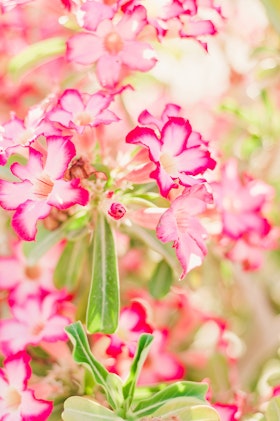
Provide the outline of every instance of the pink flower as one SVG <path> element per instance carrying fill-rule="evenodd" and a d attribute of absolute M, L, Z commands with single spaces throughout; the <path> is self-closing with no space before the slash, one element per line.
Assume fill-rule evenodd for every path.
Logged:
<path fill-rule="evenodd" d="M 162 196 L 167 197 L 170 190 L 178 187 L 177 180 L 184 186 L 189 186 L 198 182 L 193 177 L 215 167 L 215 162 L 211 157 L 199 133 L 193 131 L 189 121 L 179 117 L 170 117 L 161 129 L 160 136 L 153 130 L 149 128 L 142 128 L 138 126 L 129 133 L 126 138 L 127 143 L 144 146 L 149 149 L 150 160 L 156 164 L 156 169 L 150 173 L 151 178 L 156 179 Z"/>
<path fill-rule="evenodd" d="M 87 204 L 89 197 L 88 191 L 79 186 L 79 179 L 74 179 L 68 182 L 62 178 L 70 162 L 75 155 L 75 148 L 71 141 L 67 138 L 53 136 L 46 139 L 47 143 L 47 154 L 45 162 L 43 164 L 43 154 L 30 147 L 29 150 L 29 159 L 27 165 L 22 165 L 18 163 L 14 163 L 11 167 L 12 173 L 22 181 L 18 182 L 11 182 L 0 180 L 0 203 L 3 208 L 9 210 L 16 210 L 12 219 L 12 226 L 20 237 L 27 241 L 34 240 L 36 235 L 36 224 L 39 219 L 43 219 L 48 216 L 53 206 L 59 209 L 66 209 L 76 204 L 85 205 Z"/>
<path fill-rule="evenodd" d="M 243 234 L 256 233 L 261 237 L 265 237 L 269 232 L 271 227 L 268 221 L 263 215 L 263 209 L 267 204 L 272 195 L 272 188 L 261 181 L 252 178 L 246 175 L 240 176 L 238 172 L 237 163 L 234 159 L 230 159 L 222 168 L 220 181 L 210 183 L 213 189 L 213 193 L 217 206 L 218 211 L 221 213 L 223 227 L 221 232 L 225 235 L 235 240 L 242 237 Z"/>
<path fill-rule="evenodd" d="M 67 336 L 63 328 L 68 325 L 70 320 L 58 313 L 59 305 L 55 296 L 49 295 L 43 301 L 36 297 L 28 297 L 22 306 L 14 305 L 11 309 L 13 317 L 9 319 L 4 319 L 0 321 L 0 329 L 1 333 L 0 342 L 0 347 L 4 355 L 9 355 L 25 349 L 29 345 L 36 345 L 43 341 L 52 342 L 60 340 L 67 340 Z"/>
<path fill-rule="evenodd" d="M 107 19 L 112 19 L 115 14 L 116 4 L 106 4 L 106 2 L 103 3 L 102 0 L 97 1 L 93 0 L 88 0 L 81 6 L 82 16 L 82 27 L 90 31 L 95 31 L 98 25 L 102 20 Z"/>
<path fill-rule="evenodd" d="M 67 89 L 60 97 L 57 104 L 47 115 L 48 119 L 54 123 L 58 123 L 65 127 L 79 131 L 77 132 L 82 132 L 86 126 L 94 127 L 101 124 L 109 124 L 120 119 L 111 111 L 108 108 L 113 99 L 113 95 L 106 94 L 100 91 L 92 95 L 88 94 L 81 94 L 78 90 L 72 89 Z"/>
<path fill-rule="evenodd" d="M 47 293 L 56 291 L 56 290 L 53 284 L 53 272 L 62 251 L 62 245 L 58 244 L 51 249 L 34 265 L 30 266 L 26 258 L 23 253 L 22 248 L 23 242 L 18 241 L 12 245 L 13 254 L 8 256 L 0 256 L 0 263 L 1 268 L 0 275 L 0 290 L 7 290 L 10 292 L 9 299 L 10 306 L 14 303 L 22 305 L 28 296 L 42 296 L 47 294 Z"/>
<path fill-rule="evenodd" d="M 82 33 L 75 35 L 68 40 L 67 47 L 67 56 L 69 60 L 77 63 L 87 65 L 96 63 L 96 71 L 98 79 L 101 85 L 107 88 L 114 88 L 122 77 L 121 71 L 126 67 L 131 70 L 148 71 L 155 65 L 156 61 L 155 55 L 151 46 L 147 43 L 139 41 L 136 38 L 145 26 L 147 22 L 145 8 L 141 6 L 137 6 L 131 11 L 127 11 L 118 23 L 114 24 L 111 20 L 105 19 L 100 22 L 95 33 Z"/>
<path fill-rule="evenodd" d="M 32 389 L 28 388 L 27 382 L 31 375 L 31 370 L 29 365 L 30 357 L 24 352 L 20 352 L 15 355 L 10 356 L 4 360 L 4 368 L 0 370 L 0 408 L 1 420 L 6 421 L 43 421 L 47 419 L 52 410 L 53 403 L 36 398 Z"/>
<path fill-rule="evenodd" d="M 206 210 L 207 204 L 212 203 L 212 195 L 206 189 L 205 185 L 196 185 L 185 189 L 182 195 L 178 197 L 171 203 L 170 207 L 160 218 L 156 231 L 158 237 L 163 243 L 173 241 L 173 247 L 175 248 L 177 257 L 183 269 L 180 280 L 192 269 L 200 265 L 207 252 L 205 241 L 207 237 L 206 231 L 201 224 L 197 216 Z"/>

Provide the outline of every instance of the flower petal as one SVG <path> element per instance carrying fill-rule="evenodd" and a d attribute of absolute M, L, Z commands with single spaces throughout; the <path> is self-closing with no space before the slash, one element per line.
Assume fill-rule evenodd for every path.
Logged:
<path fill-rule="evenodd" d="M 47 157 L 45 165 L 44 170 L 52 179 L 56 180 L 62 177 L 68 166 L 70 162 L 76 153 L 74 144 L 67 138 L 63 137 L 53 136 L 47 138 L 47 143 L 48 147 L 47 152 Z"/>
<path fill-rule="evenodd" d="M 4 180 L 0 180 L 0 204 L 4 209 L 11 210 L 15 210 L 30 197 L 33 187 L 31 183 L 27 180 L 23 181 L 24 182 L 16 183 L 8 182 Z"/>
<path fill-rule="evenodd" d="M 162 130 L 162 141 L 163 145 L 162 147 L 162 151 L 167 152 L 175 156 L 181 154 L 187 147 L 187 141 L 192 129 L 189 121 L 179 117 L 172 117 L 164 126 Z"/>
<path fill-rule="evenodd" d="M 105 53 L 100 58 L 97 63 L 96 70 L 97 76 L 100 83 L 103 87 L 110 88 L 114 88 L 120 80 L 121 66 L 122 64 L 119 55 L 113 55 Z"/>
<path fill-rule="evenodd" d="M 73 36 L 68 40 L 67 45 L 67 50 L 66 55 L 69 61 L 72 61 L 81 64 L 88 65 L 93 63 L 97 61 L 101 57 L 104 52 L 103 45 L 103 40 L 95 35 L 87 33 L 81 33 Z"/>
<path fill-rule="evenodd" d="M 128 134 L 126 137 L 126 142 L 132 144 L 140 145 L 145 146 L 149 149 L 151 160 L 154 162 L 158 162 L 160 157 L 161 143 L 160 141 L 153 130 L 149 128 L 143 128 L 138 126 L 130 132 Z"/>
<path fill-rule="evenodd" d="M 31 146 L 29 149 L 29 156 L 28 161 L 26 165 L 22 165 L 18 163 L 15 163 L 11 165 L 11 172 L 20 179 L 23 180 L 28 180 L 32 182 L 34 182 L 37 177 L 41 174 L 43 170 L 42 159 L 42 154 L 33 148 Z"/>
<path fill-rule="evenodd" d="M 14 387 L 18 390 L 22 390 L 27 386 L 27 381 L 31 375 L 31 369 L 29 365 L 31 358 L 26 352 L 22 351 L 14 355 L 7 357 L 4 363 L 6 374 L 7 379 L 10 385 Z"/>
<path fill-rule="evenodd" d="M 73 205 L 78 204 L 84 206 L 88 203 L 89 197 L 89 192 L 85 189 L 79 186 L 79 180 L 77 179 L 70 182 L 63 180 L 57 180 L 53 187 L 52 191 L 49 196 L 47 201 L 48 205 L 56 206 L 59 209 L 66 209 Z"/>
<path fill-rule="evenodd" d="M 51 208 L 48 204 L 42 201 L 36 201 L 28 200 L 19 206 L 16 211 L 13 217 L 12 221 L 12 225 L 14 229 L 21 238 L 26 241 L 30 241 L 34 240 L 37 232 L 36 225 L 38 219 L 42 219 L 46 217 L 50 212 Z"/>
<path fill-rule="evenodd" d="M 122 50 L 118 53 L 123 63 L 133 70 L 147 71 L 153 68 L 157 61 L 156 57 L 155 52 L 151 46 L 147 43 L 135 41 L 126 41 Z"/>
<path fill-rule="evenodd" d="M 53 403 L 51 402 L 35 398 L 33 390 L 25 390 L 21 395 L 21 414 L 23 418 L 29 421 L 46 421 L 51 412 L 53 407 Z"/>
<path fill-rule="evenodd" d="M 83 111 L 85 107 L 81 96 L 80 92 L 74 89 L 66 89 L 60 98 L 59 102 L 62 108 L 70 113 L 74 114 Z"/>

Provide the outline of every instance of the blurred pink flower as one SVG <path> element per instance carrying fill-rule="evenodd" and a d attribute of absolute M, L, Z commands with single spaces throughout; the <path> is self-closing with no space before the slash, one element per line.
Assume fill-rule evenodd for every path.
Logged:
<path fill-rule="evenodd" d="M 127 11 L 118 23 L 114 24 L 111 20 L 105 19 L 100 22 L 95 33 L 86 32 L 77 34 L 71 37 L 67 43 L 67 60 L 86 65 L 96 63 L 96 73 L 99 81 L 102 86 L 108 88 L 114 88 L 122 78 L 121 72 L 124 66 L 132 70 L 147 71 L 154 67 L 156 60 L 154 51 L 148 43 L 135 39 L 144 28 L 147 22 L 145 8 L 141 6 L 137 6 L 131 11 Z"/>
<path fill-rule="evenodd" d="M 60 340 L 67 340 L 67 336 L 63 328 L 70 323 L 69 319 L 59 314 L 59 303 L 56 296 L 49 295 L 42 300 L 37 297 L 28 297 L 23 305 L 13 305 L 11 309 L 13 317 L 9 319 L 2 319 L 0 322 L 1 337 L 0 338 L 0 347 L 4 355 L 9 355 L 25 349 L 29 345 L 36 345 L 43 341 L 52 342 Z"/>
<path fill-rule="evenodd" d="M 11 182 L 0 180 L 0 203 L 3 208 L 9 210 L 16 210 L 12 219 L 12 226 L 20 237 L 27 241 L 34 240 L 36 235 L 36 224 L 39 219 L 43 219 L 48 216 L 53 206 L 59 209 L 66 209 L 76 204 L 85 205 L 87 204 L 89 197 L 88 191 L 79 186 L 79 179 L 74 179 L 68 182 L 63 179 L 64 174 L 70 162 L 75 155 L 75 148 L 72 142 L 67 138 L 53 136 L 46 139 L 47 143 L 47 154 L 45 163 L 43 163 L 43 154 L 30 147 L 29 150 L 29 159 L 27 165 L 22 165 L 18 163 L 12 164 L 11 169 L 12 173 L 22 181 L 18 182 Z"/>
<path fill-rule="evenodd" d="M 0 368 L 0 416 L 2 421 L 42 421 L 47 420 L 52 410 L 53 404 L 54 403 L 36 398 L 33 390 L 28 387 L 27 383 L 31 375 L 31 370 L 29 365 L 30 359 L 29 355 L 24 352 L 20 352 L 5 359 L 3 369 Z"/>
<path fill-rule="evenodd" d="M 183 269 L 180 280 L 192 269 L 200 265 L 207 252 L 205 241 L 207 237 L 207 232 L 198 219 L 198 215 L 202 213 L 206 210 L 208 204 L 212 203 L 212 195 L 206 189 L 205 185 L 200 184 L 185 189 L 182 195 L 178 196 L 171 204 L 169 209 L 161 216 L 156 231 L 158 237 L 163 243 L 173 241 L 173 247 L 175 248 L 177 257 Z"/>

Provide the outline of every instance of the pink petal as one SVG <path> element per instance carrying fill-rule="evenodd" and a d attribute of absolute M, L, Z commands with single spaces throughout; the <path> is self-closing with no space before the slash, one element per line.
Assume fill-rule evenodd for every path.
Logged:
<path fill-rule="evenodd" d="M 53 136 L 47 138 L 47 146 L 48 144 L 47 153 L 47 157 L 44 170 L 51 178 L 56 180 L 62 177 L 72 159 L 76 154 L 75 147 L 73 143 L 67 138 Z"/>
<path fill-rule="evenodd" d="M 81 64 L 88 65 L 93 63 L 97 61 L 101 57 L 104 52 L 103 44 L 103 40 L 99 38 L 95 35 L 87 33 L 81 33 L 75 35 L 68 40 L 67 45 L 67 49 L 66 56 L 68 60 Z"/>
<path fill-rule="evenodd" d="M 74 89 L 67 89 L 60 98 L 59 103 L 63 109 L 72 114 L 75 114 L 84 111 L 84 104 L 80 92 Z"/>
<path fill-rule="evenodd" d="M 131 11 L 133 12 L 128 11 L 117 25 L 117 29 L 122 38 L 128 40 L 136 39 L 135 38 L 145 26 L 147 24 L 146 9 L 142 6 L 138 5 Z"/>
<path fill-rule="evenodd" d="M 70 322 L 71 321 L 67 318 L 62 316 L 57 315 L 48 319 L 42 332 L 42 336 L 45 341 L 51 341 L 51 342 L 59 340 L 67 340 L 67 336 L 64 330 L 64 329 Z"/>
<path fill-rule="evenodd" d="M 22 165 L 18 163 L 16 163 L 12 164 L 11 168 L 11 172 L 16 176 L 22 180 L 28 180 L 32 182 L 34 182 L 38 176 L 42 173 L 43 169 L 42 162 L 42 154 L 33 148 L 31 146 L 29 149 L 29 156 L 28 161 L 26 165 Z"/>
<path fill-rule="evenodd" d="M 48 205 L 56 206 L 59 209 L 66 209 L 73 205 L 78 204 L 84 206 L 88 203 L 89 197 L 89 192 L 81 187 L 78 186 L 79 180 L 75 179 L 70 182 L 63 180 L 57 180 L 53 187 L 52 191 L 49 196 L 47 201 Z"/>
<path fill-rule="evenodd" d="M 184 151 L 178 156 L 175 158 L 178 171 L 183 172 L 187 174 L 195 175 L 200 174 L 204 172 L 208 169 L 215 169 L 216 162 L 210 157 L 210 153 L 208 151 L 204 151 L 197 148 L 192 148 Z"/>
<path fill-rule="evenodd" d="M 90 96 L 86 106 L 85 110 L 93 114 L 93 115 L 97 115 L 109 106 L 112 101 L 113 97 L 110 95 L 106 95 L 102 93 L 97 93 Z"/>
<path fill-rule="evenodd" d="M 167 103 L 162 114 L 162 120 L 163 122 L 167 122 L 168 121 L 170 117 L 175 117 L 179 116 L 179 115 L 181 108 L 180 106 L 175 104 L 169 103 L 168 105 Z"/>
<path fill-rule="evenodd" d="M 142 111 L 138 118 L 138 122 L 143 125 L 148 126 L 154 126 L 158 129 L 161 130 L 162 126 L 162 121 L 152 115 L 148 110 L 143 110 L 145 111 Z"/>
<path fill-rule="evenodd" d="M 14 319 L 5 319 L 0 322 L 0 329 L 1 333 L 0 340 L 0 347 L 4 355 L 11 355 L 23 350 L 26 346 L 28 342 L 29 335 L 27 327 L 18 321 Z"/>
<path fill-rule="evenodd" d="M 94 1 L 88 1 L 81 6 L 81 10 L 85 12 L 85 14 L 83 18 L 83 27 L 88 30 L 95 31 L 98 25 L 102 20 L 107 19 L 111 19 L 114 15 L 115 13 L 111 6 Z"/>
<path fill-rule="evenodd" d="M 4 361 L 4 365 L 7 379 L 8 379 L 9 385 L 14 387 L 18 390 L 22 390 L 27 386 L 27 381 L 31 375 L 31 369 L 29 365 L 31 358 L 26 352 L 23 351 L 9 357 Z"/>
<path fill-rule="evenodd" d="M 72 117 L 72 115 L 70 112 L 63 110 L 59 108 L 55 108 L 47 114 L 48 117 L 50 121 L 57 122 L 61 124 L 66 127 L 68 127 Z"/>
<path fill-rule="evenodd" d="M 42 219 L 46 217 L 50 212 L 51 208 L 48 204 L 42 201 L 36 201 L 28 200 L 19 206 L 16 211 L 13 217 L 12 221 L 12 225 L 14 229 L 21 238 L 26 241 L 30 241 L 34 240 L 37 232 L 36 225 L 38 219 Z"/>
<path fill-rule="evenodd" d="M 142 128 L 138 126 L 130 132 L 128 134 L 126 137 L 126 142 L 132 144 L 140 145 L 145 146 L 149 149 L 150 155 L 152 160 L 155 162 L 159 161 L 160 156 L 161 144 L 160 140 L 158 138 L 153 130 L 149 128 Z"/>
<path fill-rule="evenodd" d="M 9 182 L 2 180 L 0 180 L 0 203 L 3 208 L 9 210 L 15 210 L 30 197 L 33 187 L 31 183 L 27 180 L 19 183 L 15 183 Z"/>
<path fill-rule="evenodd" d="M 150 177 L 156 179 L 157 182 L 160 190 L 160 192 L 163 197 L 167 197 L 169 192 L 172 188 L 178 188 L 178 184 L 174 183 L 174 182 L 171 176 L 160 166 L 158 166 L 155 170 L 151 172 Z"/>
<path fill-rule="evenodd" d="M 98 79 L 100 83 L 103 87 L 110 88 L 114 88 L 120 80 L 121 66 L 122 64 L 119 55 L 112 55 L 106 53 L 100 57 L 97 63 L 96 70 Z"/>
<path fill-rule="evenodd" d="M 157 61 L 155 53 L 152 47 L 148 43 L 133 41 L 126 41 L 122 50 L 118 53 L 123 63 L 133 70 L 147 71 L 153 68 Z"/>
<path fill-rule="evenodd" d="M 9 290 L 14 288 L 20 281 L 22 274 L 22 270 L 21 266 L 15 257 L 1 257 L 0 260 L 0 265 L 1 269 L 0 274 L 0 289 L 7 289 Z"/>
<path fill-rule="evenodd" d="M 181 154 L 187 147 L 187 141 L 189 136 L 191 132 L 191 126 L 188 120 L 178 117 L 174 117 L 169 119 L 167 123 L 164 126 L 162 130 L 162 143 L 163 141 L 162 151 L 167 152 L 174 156 Z"/>
<path fill-rule="evenodd" d="M 202 20 L 198 21 L 188 21 L 186 25 L 186 31 L 183 35 L 194 37 L 205 35 L 213 35 L 217 32 L 215 27 L 213 23 L 209 20 Z"/>
<path fill-rule="evenodd" d="M 32 390 L 25 390 L 21 396 L 22 400 L 21 401 L 21 414 L 24 420 L 33 421 L 46 421 L 51 412 L 53 407 L 53 403 L 39 399 L 36 399 Z"/>

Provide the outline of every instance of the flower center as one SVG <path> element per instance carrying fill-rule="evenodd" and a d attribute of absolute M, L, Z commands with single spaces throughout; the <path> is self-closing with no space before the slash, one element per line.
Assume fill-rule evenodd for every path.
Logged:
<path fill-rule="evenodd" d="M 25 269 L 25 274 L 27 278 L 29 278 L 30 281 L 34 281 L 34 280 L 38 279 L 41 273 L 41 270 L 39 266 L 26 266 Z"/>
<path fill-rule="evenodd" d="M 40 334 L 43 330 L 45 326 L 46 325 L 42 322 L 39 322 L 33 326 L 32 331 L 32 335 L 36 336 Z"/>
<path fill-rule="evenodd" d="M 36 196 L 40 199 L 46 199 L 51 192 L 53 188 L 54 183 L 51 181 L 50 177 L 46 174 L 41 174 L 40 178 L 37 178 L 35 184 L 34 182 L 34 187 L 33 192 L 35 196 Z"/>
<path fill-rule="evenodd" d="M 110 54 L 115 55 L 119 53 L 122 49 L 123 47 L 123 43 L 122 39 L 118 33 L 116 32 L 111 32 L 107 34 L 104 41 L 104 46 L 105 48 Z"/>
<path fill-rule="evenodd" d="M 178 175 L 177 167 L 176 162 L 173 156 L 166 152 L 162 153 L 159 160 L 161 165 L 166 172 L 172 177 L 177 177 Z"/>
<path fill-rule="evenodd" d="M 83 126 L 88 124 L 92 122 L 92 118 L 90 114 L 86 112 L 82 112 L 80 113 L 79 113 L 75 116 L 74 123 L 79 126 Z"/>
<path fill-rule="evenodd" d="M 8 408 L 12 411 L 16 411 L 21 403 L 22 398 L 21 397 L 20 393 L 13 387 L 11 387 L 8 392 L 6 399 L 6 403 Z"/>

